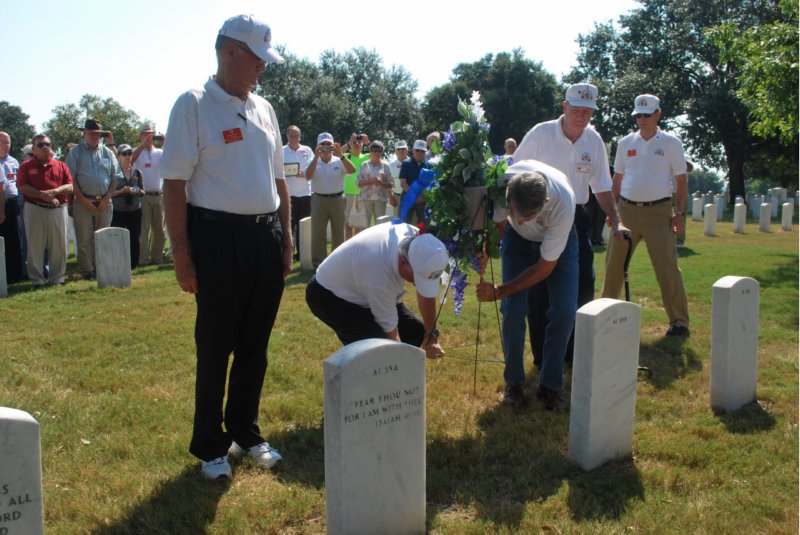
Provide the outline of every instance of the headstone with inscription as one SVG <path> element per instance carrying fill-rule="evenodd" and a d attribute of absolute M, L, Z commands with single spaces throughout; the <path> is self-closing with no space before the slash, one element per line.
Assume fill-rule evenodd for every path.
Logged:
<path fill-rule="evenodd" d="M 425 354 L 420 348 L 384 339 L 370 339 L 349 344 L 324 361 L 324 442 L 327 518 L 328 532 L 332 534 L 401 534 L 425 533 L 426 529 L 425 374 Z"/>
<path fill-rule="evenodd" d="M 27 412 L 10 408 L 0 407 L 0 535 L 39 535 L 44 533 L 43 496 L 42 488 L 40 430 L 38 422 Z"/>
<path fill-rule="evenodd" d="M 301 269 L 306 270 L 313 270 L 312 251 L 312 242 L 311 238 L 312 222 L 311 217 L 307 217 L 300 219 L 299 224 L 300 241 L 299 245 L 300 253 L 300 259 Z"/>
<path fill-rule="evenodd" d="M 756 399 L 756 393 L 759 304 L 759 283 L 754 279 L 747 277 L 727 276 L 718 280 L 712 287 L 712 330 L 711 353 L 711 406 L 716 410 L 731 412 Z"/>
<path fill-rule="evenodd" d="M 702 221 L 702 198 L 694 198 L 692 201 L 692 220 L 697 222 Z"/>
<path fill-rule="evenodd" d="M 717 219 L 716 212 L 716 205 L 708 203 L 710 204 L 705 205 L 704 226 L 704 234 L 708 236 L 716 236 L 716 223 Z"/>
<path fill-rule="evenodd" d="M 793 210 L 794 206 L 793 203 L 786 202 L 782 206 L 782 230 L 787 231 L 791 231 L 792 229 Z"/>
<path fill-rule="evenodd" d="M 8 288 L 6 268 L 5 255 L 5 247 L 4 238 L 0 236 L 0 297 L 6 297 L 8 294 Z"/>
<path fill-rule="evenodd" d="M 641 315 L 641 307 L 636 304 L 601 297 L 581 307 L 577 312 L 575 328 L 575 348 L 573 365 L 569 430 L 568 459 L 587 471 L 611 460 L 632 454 Z"/>
<path fill-rule="evenodd" d="M 114 227 L 108 227 L 95 231 L 95 259 L 97 282 L 98 288 L 111 287 L 122 287 L 131 287 L 130 249 L 130 238 L 128 229 Z"/>
<path fill-rule="evenodd" d="M 771 205 L 767 203 L 762 203 L 760 208 L 759 227 L 760 232 L 770 232 L 771 216 Z"/>
<path fill-rule="evenodd" d="M 735 233 L 744 233 L 745 229 L 746 215 L 746 206 L 742 203 L 737 203 L 734 208 L 734 214 L 733 229 Z"/>

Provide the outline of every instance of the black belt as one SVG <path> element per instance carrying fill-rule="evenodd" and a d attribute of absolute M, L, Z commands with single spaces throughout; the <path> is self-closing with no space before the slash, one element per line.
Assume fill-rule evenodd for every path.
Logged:
<path fill-rule="evenodd" d="M 642 202 L 638 202 L 629 200 L 624 197 L 620 196 L 622 200 L 629 204 L 641 207 L 645 207 L 650 206 L 657 205 L 667 201 L 671 201 L 672 199 L 671 197 L 667 197 L 660 199 L 652 201 Z"/>
<path fill-rule="evenodd" d="M 207 209 L 193 206 L 189 206 L 190 213 L 195 219 L 236 223 L 243 224 L 272 226 L 279 222 L 277 211 L 272 213 L 247 215 L 243 214 L 237 214 Z"/>
<path fill-rule="evenodd" d="M 317 193 L 313 193 L 313 195 L 316 195 L 321 197 L 330 198 L 334 198 L 341 197 L 343 193 L 343 191 L 339 191 L 341 192 L 329 194 Z"/>
<path fill-rule="evenodd" d="M 32 204 L 45 208 L 49 209 L 53 209 L 58 208 L 62 206 L 61 204 L 57 205 L 56 205 L 41 203 L 34 201 L 28 201 Z"/>

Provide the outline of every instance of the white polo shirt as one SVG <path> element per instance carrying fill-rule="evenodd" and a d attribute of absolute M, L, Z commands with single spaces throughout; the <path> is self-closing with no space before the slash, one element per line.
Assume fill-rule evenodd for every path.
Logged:
<path fill-rule="evenodd" d="M 335 249 L 322 263 L 317 269 L 316 278 L 321 285 L 345 301 L 370 309 L 376 321 L 386 333 L 396 328 L 398 323 L 397 305 L 405 291 L 405 280 L 400 276 L 398 263 L 399 259 L 399 243 L 403 238 L 417 235 L 418 229 L 411 225 L 386 223 L 365 229 Z"/>
<path fill-rule="evenodd" d="M 310 182 L 313 193 L 324 194 L 328 195 L 343 192 L 344 188 L 344 177 L 348 174 L 341 160 L 335 156 L 331 156 L 330 162 L 325 163 L 322 158 L 318 158 L 315 170 Z"/>
<path fill-rule="evenodd" d="M 138 169 L 142 173 L 143 185 L 146 192 L 158 192 L 162 191 L 162 179 L 160 175 L 160 168 L 159 168 L 163 153 L 163 149 L 155 148 L 149 150 L 145 148 L 140 152 L 139 156 L 132 166 L 134 170 Z"/>
<path fill-rule="evenodd" d="M 236 214 L 260 214 L 275 212 L 280 204 L 275 181 L 284 179 L 282 142 L 275 113 L 271 105 L 261 97 L 251 93 L 245 102 L 223 90 L 211 77 L 202 90 L 189 90 L 178 98 L 170 114 L 166 143 L 161 163 L 161 174 L 164 179 L 187 180 L 187 201 L 194 206 Z"/>
<path fill-rule="evenodd" d="M 686 173 L 687 169 L 684 150 L 681 140 L 675 135 L 664 132 L 659 128 L 654 136 L 647 140 L 641 137 L 640 131 L 629 134 L 620 140 L 616 154 L 614 168 L 615 172 L 623 175 L 620 193 L 622 197 L 635 202 L 647 202 L 671 197 L 673 177 Z"/>
<path fill-rule="evenodd" d="M 398 159 L 396 156 L 393 156 L 391 161 L 388 163 L 392 176 L 394 180 L 394 186 L 393 193 L 398 195 L 402 193 L 402 188 L 399 176 L 400 170 L 402 166 L 403 160 Z"/>
<path fill-rule="evenodd" d="M 310 147 L 300 144 L 297 150 L 293 150 L 288 144 L 283 147 L 284 164 L 295 163 L 299 164 L 299 170 L 305 172 L 314 156 L 314 151 Z M 310 182 L 305 177 L 291 176 L 286 175 L 286 180 L 290 197 L 301 197 L 310 196 L 312 192 Z"/>
<path fill-rule="evenodd" d="M 548 261 L 554 261 L 559 258 L 565 247 L 574 222 L 575 208 L 575 197 L 567 177 L 560 171 L 546 164 L 533 160 L 516 161 L 510 168 L 508 172 L 513 172 L 517 169 L 521 172 L 532 171 L 539 172 L 545 177 L 547 185 L 547 201 L 541 211 L 534 219 L 527 221 L 520 225 L 509 214 L 507 220 L 520 236 L 529 241 L 541 243 L 540 250 L 541 257 Z M 495 207 L 495 220 L 501 220 L 506 216 L 506 210 Z"/>
<path fill-rule="evenodd" d="M 589 185 L 595 193 L 610 191 L 612 187 L 608 158 L 605 146 L 600 136 L 591 126 L 587 127 L 575 143 L 566 137 L 561 126 L 563 115 L 558 119 L 538 124 L 527 133 L 513 155 L 515 162 L 523 160 L 533 159 L 556 168 L 566 175 L 572 187 L 577 204 L 586 204 L 589 199 Z"/>

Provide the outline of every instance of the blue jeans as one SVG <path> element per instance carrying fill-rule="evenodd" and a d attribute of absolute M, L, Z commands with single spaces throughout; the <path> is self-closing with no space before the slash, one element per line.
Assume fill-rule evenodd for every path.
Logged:
<path fill-rule="evenodd" d="M 565 349 L 574 325 L 577 308 L 578 280 L 578 240 L 574 226 L 570 232 L 566 246 L 550 275 L 538 284 L 546 286 L 549 297 L 547 312 L 548 323 L 545 329 L 543 356 L 539 383 L 552 390 L 561 391 L 563 387 L 563 374 Z M 502 335 L 506 362 L 504 378 L 507 385 L 523 384 L 525 378 L 524 357 L 526 326 L 526 317 L 528 313 L 528 296 L 530 289 L 517 292 L 501 301 L 502 320 Z M 541 243 L 524 240 L 511 225 L 507 225 L 501 244 L 502 274 L 504 284 L 513 279 L 539 260 Z"/>

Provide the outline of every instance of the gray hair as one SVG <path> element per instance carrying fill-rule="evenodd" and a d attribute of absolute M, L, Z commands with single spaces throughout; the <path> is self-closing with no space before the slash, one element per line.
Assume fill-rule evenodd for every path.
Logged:
<path fill-rule="evenodd" d="M 399 246 L 399 256 L 408 260 L 408 253 L 410 245 L 416 236 L 406 236 L 400 241 Z"/>
<path fill-rule="evenodd" d="M 544 175 L 539 172 L 523 172 L 513 176 L 509 181 L 506 193 L 506 199 L 509 207 L 513 206 L 518 215 L 525 217 L 530 217 L 541 211 L 547 198 L 547 183 Z"/>

